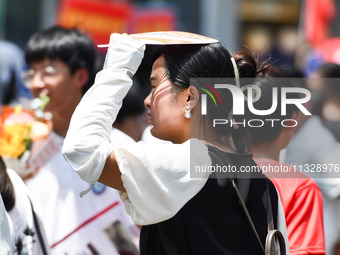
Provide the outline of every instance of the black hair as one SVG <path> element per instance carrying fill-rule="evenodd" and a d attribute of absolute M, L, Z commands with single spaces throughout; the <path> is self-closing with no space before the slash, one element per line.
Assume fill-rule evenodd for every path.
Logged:
<path fill-rule="evenodd" d="M 294 113 L 298 112 L 298 108 L 294 105 L 288 104 L 286 106 L 286 115 L 281 115 L 281 88 L 286 87 L 297 87 L 290 78 L 286 78 L 277 73 L 276 75 L 257 79 L 256 84 L 261 90 L 261 96 L 258 101 L 254 102 L 253 103 L 254 108 L 258 110 L 266 110 L 271 108 L 273 101 L 273 88 L 277 88 L 277 105 L 276 110 L 272 113 L 268 115 L 256 115 L 252 113 L 249 113 L 249 118 L 254 119 L 261 120 L 263 124 L 259 125 L 261 127 L 249 127 L 249 132 L 252 144 L 257 144 L 261 143 L 270 142 L 274 140 L 278 136 L 281 131 L 283 127 L 281 122 L 286 119 L 291 119 Z M 301 96 L 297 93 L 293 92 L 289 94 L 289 98 L 298 98 Z M 273 122 L 267 120 L 275 120 Z"/>
<path fill-rule="evenodd" d="M 154 61 L 161 55 L 164 55 L 168 73 L 167 74 L 169 79 L 176 87 L 184 89 L 188 88 L 190 85 L 190 79 L 197 78 L 218 78 L 233 77 L 234 75 L 232 64 L 230 60 L 231 56 L 229 52 L 224 47 L 217 43 L 212 44 L 202 45 L 176 45 L 160 47 L 154 54 Z"/>
<path fill-rule="evenodd" d="M 219 83 L 235 84 L 235 75 L 233 65 L 231 60 L 232 56 L 228 50 L 217 42 L 212 44 L 198 45 L 180 45 L 164 46 L 157 49 L 154 54 L 154 62 L 159 56 L 163 55 L 165 60 L 167 71 L 167 77 L 177 90 L 183 90 L 189 87 L 194 79 L 209 78 L 210 86 L 213 87 L 214 80 Z M 214 128 L 221 134 L 221 137 L 231 135 L 233 136 L 233 141 L 238 152 L 244 152 L 250 149 L 249 139 L 246 128 L 233 129 L 234 127 L 227 125 L 218 125 Z M 227 118 L 232 109 L 232 94 L 224 90 L 216 89 L 223 103 L 221 108 L 217 112 L 213 101 L 208 100 L 207 105 L 207 118 L 216 119 Z M 255 78 L 258 72 L 257 63 L 255 59 L 249 54 L 239 55 L 235 57 L 240 78 Z M 202 121 L 205 121 L 205 115 Z"/>
<path fill-rule="evenodd" d="M 0 190 L 1 196 L 3 200 L 5 207 L 6 211 L 9 212 L 14 207 L 15 203 L 15 194 L 13 185 L 7 173 L 6 166 L 1 156 L 0 157 Z"/>
<path fill-rule="evenodd" d="M 89 87 L 93 84 L 95 59 L 96 55 L 95 49 L 91 39 L 77 28 L 72 28 L 68 29 L 60 26 L 52 26 L 52 27 L 39 31 L 32 35 L 25 48 L 25 59 L 28 64 L 42 60 L 46 58 L 53 59 L 59 59 L 65 63 L 69 68 L 72 75 L 81 68 L 85 68 L 88 70 L 90 79 L 87 84 L 83 88 L 83 93 L 85 93 Z"/>
<path fill-rule="evenodd" d="M 327 78 L 339 78 L 340 76 L 340 65 L 333 63 L 322 63 L 317 69 L 317 71 L 322 77 Z"/>
<path fill-rule="evenodd" d="M 317 69 L 317 73 L 321 76 L 322 80 L 323 83 L 325 87 L 324 92 L 324 96 L 329 97 L 336 100 L 333 100 L 339 102 L 340 92 L 340 86 L 339 82 L 340 74 L 340 65 L 333 63 L 324 63 Z"/>
<path fill-rule="evenodd" d="M 127 117 L 132 116 L 136 116 L 145 112 L 144 98 L 143 97 L 140 89 L 136 89 L 136 87 L 133 87 L 135 88 L 131 89 L 123 100 L 122 106 L 119 112 L 115 121 L 116 124 L 119 123 L 123 122 Z"/>

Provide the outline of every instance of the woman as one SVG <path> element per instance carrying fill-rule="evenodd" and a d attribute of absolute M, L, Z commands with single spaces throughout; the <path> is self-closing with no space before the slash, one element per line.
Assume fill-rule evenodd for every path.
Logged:
<path fill-rule="evenodd" d="M 256 62 L 250 58 L 237 59 L 239 72 L 234 68 L 229 52 L 219 44 L 166 46 L 157 52 L 150 77 L 151 91 L 145 102 L 148 112 L 151 133 L 156 137 L 173 142 L 164 144 L 150 145 L 142 143 L 129 143 L 127 139 L 108 142 L 108 134 L 119 109 L 122 101 L 132 83 L 131 78 L 136 71 L 143 57 L 145 45 L 126 35 L 113 34 L 110 39 L 110 43 L 106 60 L 103 70 L 97 74 L 95 83 L 84 97 L 74 113 L 63 147 L 64 156 L 83 179 L 91 183 L 98 181 L 120 190 L 126 209 L 136 224 L 142 225 L 140 246 L 141 254 L 263 254 L 262 248 L 267 234 L 267 221 L 268 203 L 272 204 L 274 222 L 277 226 L 278 200 L 276 190 L 270 181 L 265 178 L 253 179 L 249 178 L 235 179 L 242 197 L 250 213 L 260 240 L 260 244 L 247 218 L 231 180 L 232 176 L 218 176 L 208 171 L 195 172 L 196 168 L 206 169 L 214 165 L 231 165 L 238 169 L 243 165 L 255 165 L 250 154 L 245 154 L 246 148 L 243 129 L 235 126 L 214 128 L 209 121 L 217 114 L 208 102 L 207 116 L 201 116 L 200 89 L 190 85 L 190 78 L 224 78 L 232 80 L 239 74 L 244 77 L 256 77 Z M 223 112 L 225 119 L 231 110 L 231 93 L 220 92 L 223 102 Z"/>

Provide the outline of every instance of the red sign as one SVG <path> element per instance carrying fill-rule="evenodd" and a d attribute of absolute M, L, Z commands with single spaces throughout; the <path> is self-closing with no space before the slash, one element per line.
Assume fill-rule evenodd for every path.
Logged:
<path fill-rule="evenodd" d="M 129 32 L 129 22 L 132 10 L 131 4 L 124 2 L 108 2 L 89 0 L 62 0 L 60 6 L 57 21 L 58 24 L 65 27 L 78 27 L 90 35 L 94 41 L 95 44 L 106 43 L 109 39 L 110 33 L 125 33 Z"/>
<path fill-rule="evenodd" d="M 146 32 L 165 31 L 171 31 L 176 30 L 177 25 L 176 22 L 176 14 L 174 10 L 169 8 L 144 8 L 146 9 L 140 8 L 136 8 L 133 14 L 131 28 L 130 33 L 142 33 Z"/>
<path fill-rule="evenodd" d="M 305 3 L 304 27 L 306 40 L 311 44 L 316 45 L 321 42 L 328 37 L 328 30 L 330 25 L 336 14 L 336 10 L 334 0 L 306 0 Z"/>

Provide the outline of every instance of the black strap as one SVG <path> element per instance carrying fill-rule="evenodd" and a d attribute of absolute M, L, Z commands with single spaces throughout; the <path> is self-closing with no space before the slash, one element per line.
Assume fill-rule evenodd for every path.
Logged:
<path fill-rule="evenodd" d="M 286 253 L 285 241 L 283 236 L 281 232 L 278 230 L 274 230 L 273 216 L 272 211 L 271 200 L 270 198 L 268 185 L 267 183 L 268 199 L 267 217 L 268 229 L 268 235 L 267 233 L 265 248 L 264 248 L 260 238 L 257 232 L 254 224 L 249 213 L 240 193 L 239 189 L 233 178 L 229 177 L 234 187 L 243 208 L 250 224 L 265 255 L 269 255 L 276 254 L 276 241 L 275 237 L 276 237 L 279 243 L 280 249 L 280 253 L 281 255 L 285 255 Z"/>
<path fill-rule="evenodd" d="M 48 255 L 46 248 L 44 239 L 41 231 L 40 226 L 38 219 L 38 218 L 33 207 L 32 201 L 31 200 L 29 196 L 27 196 L 31 206 L 33 218 L 34 224 L 38 237 L 39 241 L 41 245 L 42 251 L 44 255 Z"/>
<path fill-rule="evenodd" d="M 265 252 L 265 250 L 262 243 L 260 238 L 257 232 L 254 224 L 249 213 L 240 193 L 239 189 L 237 185 L 234 180 L 235 179 L 230 178 L 231 181 L 240 200 L 242 206 L 250 224 L 254 232 L 263 252 Z"/>

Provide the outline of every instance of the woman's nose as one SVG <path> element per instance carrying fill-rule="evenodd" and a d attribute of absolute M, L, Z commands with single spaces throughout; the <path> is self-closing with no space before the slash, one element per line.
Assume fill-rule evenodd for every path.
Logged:
<path fill-rule="evenodd" d="M 144 103 L 147 108 L 150 108 L 151 96 L 151 91 L 148 96 L 145 98 Z"/>

